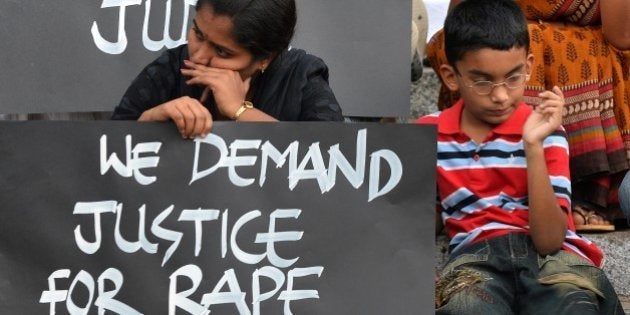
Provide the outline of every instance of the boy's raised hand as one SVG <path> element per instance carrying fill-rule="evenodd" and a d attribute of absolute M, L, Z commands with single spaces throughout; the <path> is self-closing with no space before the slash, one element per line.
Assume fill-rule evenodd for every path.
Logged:
<path fill-rule="evenodd" d="M 557 129 L 561 125 L 564 105 L 564 97 L 562 91 L 555 85 L 551 91 L 544 91 L 538 95 L 543 99 L 542 103 L 534 107 L 534 110 L 525 123 L 523 127 L 523 140 L 529 143 L 542 143 L 543 140 Z"/>

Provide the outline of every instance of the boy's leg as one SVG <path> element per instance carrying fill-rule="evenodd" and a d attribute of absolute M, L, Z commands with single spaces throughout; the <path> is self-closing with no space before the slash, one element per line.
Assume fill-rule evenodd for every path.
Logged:
<path fill-rule="evenodd" d="M 513 286 L 509 273 L 494 266 L 497 261 L 494 257 L 501 257 L 497 250 L 492 250 L 494 255 L 490 256 L 491 248 L 486 241 L 482 241 L 463 250 L 445 266 L 436 285 L 436 314 L 482 314 L 486 315 L 497 314 L 514 314 L 511 305 L 514 299 Z"/>
<path fill-rule="evenodd" d="M 528 277 L 521 280 L 528 289 L 525 298 L 520 301 L 522 311 L 527 314 L 552 314 L 556 315 L 569 314 L 608 314 L 615 315 L 624 313 L 614 290 L 603 271 L 575 254 L 562 250 L 555 254 L 538 258 L 539 273 L 537 277 Z"/>
<path fill-rule="evenodd" d="M 534 284 L 537 288 L 528 298 L 521 302 L 521 310 L 523 314 L 536 314 L 545 315 L 549 314 L 560 315 L 569 315 L 578 314 L 582 315 L 599 314 L 606 314 L 600 312 L 597 295 L 592 291 L 567 282 L 544 285 L 538 284 Z"/>
<path fill-rule="evenodd" d="M 458 276 L 451 278 L 450 286 L 462 286 L 458 290 L 454 290 L 447 296 L 442 296 L 442 298 L 448 298 L 441 307 L 436 307 L 435 314 L 482 314 L 486 315 L 499 314 L 501 315 L 514 313 L 509 303 L 513 298 L 511 293 L 504 283 L 496 278 L 489 277 L 492 273 L 478 271 L 473 268 L 463 268 L 455 272 Z"/>

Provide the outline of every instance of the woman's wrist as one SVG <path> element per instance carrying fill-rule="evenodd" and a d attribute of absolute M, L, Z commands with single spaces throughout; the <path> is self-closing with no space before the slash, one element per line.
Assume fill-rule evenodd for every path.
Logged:
<path fill-rule="evenodd" d="M 232 120 L 237 121 L 242 114 L 248 110 L 253 109 L 254 107 L 252 102 L 248 101 L 243 101 L 243 102 L 236 110 L 232 116 L 230 116 Z"/>

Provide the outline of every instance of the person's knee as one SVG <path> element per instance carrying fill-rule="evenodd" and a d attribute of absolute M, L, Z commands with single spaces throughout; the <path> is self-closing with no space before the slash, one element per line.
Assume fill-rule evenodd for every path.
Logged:
<path fill-rule="evenodd" d="M 546 297 L 549 301 L 549 303 L 540 303 L 544 305 L 544 313 L 549 312 L 558 315 L 567 314 L 599 314 L 599 302 L 597 294 L 592 290 L 580 287 L 572 283 L 558 283 L 553 285 L 552 294 L 547 294 Z"/>
<path fill-rule="evenodd" d="M 468 269 L 461 269 L 457 270 L 454 270 L 440 277 L 436 284 L 435 292 L 436 300 L 436 309 L 447 303 L 450 299 L 460 292 L 471 287 L 477 283 L 484 281 L 482 275 L 476 271 Z"/>
<path fill-rule="evenodd" d="M 494 280 L 477 271 L 466 268 L 461 268 L 450 272 L 442 276 L 436 284 L 436 314 L 491 314 L 500 313 L 509 310 L 509 306 L 503 301 L 497 298 L 493 292 L 493 284 L 488 282 Z"/>
<path fill-rule="evenodd" d="M 561 310 L 568 308 L 575 308 L 581 312 L 575 312 L 581 314 L 593 309 L 599 309 L 599 313 L 606 314 L 618 314 L 620 307 L 620 303 L 615 291 L 604 272 L 576 255 L 565 251 L 560 251 L 554 255 L 550 255 L 541 260 L 540 273 L 537 282 L 543 286 L 542 296 L 549 296 L 551 305 L 544 308 Z"/>

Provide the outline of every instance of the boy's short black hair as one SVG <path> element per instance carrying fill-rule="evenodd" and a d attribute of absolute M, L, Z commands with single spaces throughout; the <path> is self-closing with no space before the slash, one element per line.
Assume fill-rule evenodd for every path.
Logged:
<path fill-rule="evenodd" d="M 485 48 L 501 50 L 524 47 L 527 52 L 529 48 L 529 37 L 526 18 L 521 10 L 513 0 L 466 0 L 457 5 L 448 15 L 444 23 L 445 51 L 448 62 L 454 67 L 456 62 L 462 59 L 465 53 Z"/>

